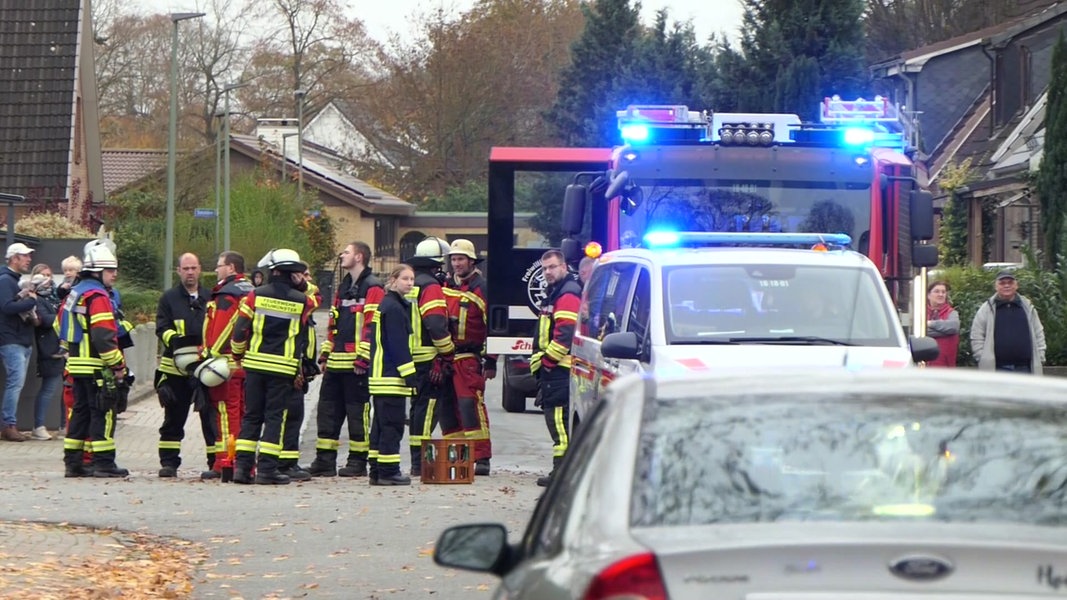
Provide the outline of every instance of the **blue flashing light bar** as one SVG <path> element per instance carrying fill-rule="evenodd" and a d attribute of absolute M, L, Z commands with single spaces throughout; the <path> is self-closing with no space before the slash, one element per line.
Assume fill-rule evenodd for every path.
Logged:
<path fill-rule="evenodd" d="M 646 142 L 649 138 L 649 129 L 648 125 L 642 124 L 625 124 L 620 127 L 621 136 L 624 141 L 629 142 Z"/>
<path fill-rule="evenodd" d="M 841 233 L 770 233 L 764 232 L 754 233 L 732 232 L 690 232 L 652 231 L 644 236 L 645 246 L 651 248 L 666 248 L 690 245 L 711 244 L 744 244 L 766 246 L 822 245 L 840 247 L 848 247 L 851 243 L 851 236 Z"/>
<path fill-rule="evenodd" d="M 843 130 L 843 140 L 845 144 L 852 146 L 870 146 L 874 141 L 874 132 L 872 129 L 863 127 L 849 127 Z"/>

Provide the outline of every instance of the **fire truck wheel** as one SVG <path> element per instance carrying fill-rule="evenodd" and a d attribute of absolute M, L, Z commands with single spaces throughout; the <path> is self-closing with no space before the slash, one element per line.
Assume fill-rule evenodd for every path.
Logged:
<path fill-rule="evenodd" d="M 506 412 L 513 413 L 520 413 L 525 412 L 527 401 L 525 394 L 520 390 L 515 389 L 510 383 L 509 378 L 505 368 L 502 385 L 502 406 Z"/>

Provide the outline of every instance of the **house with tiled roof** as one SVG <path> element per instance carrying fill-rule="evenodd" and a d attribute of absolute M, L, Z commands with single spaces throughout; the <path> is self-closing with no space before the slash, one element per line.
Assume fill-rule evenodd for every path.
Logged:
<path fill-rule="evenodd" d="M 936 192 L 948 167 L 970 163 L 970 183 L 956 192 L 958 199 L 969 206 L 969 252 L 972 262 L 1021 262 L 1023 247 L 1041 248 L 1040 217 L 1036 195 L 1030 188 L 1030 172 L 1037 167 L 1043 133 L 1044 97 L 1049 83 L 1052 48 L 1062 28 L 1067 24 L 1067 3 L 1060 2 L 1039 8 L 1033 13 L 987 29 L 908 52 L 873 66 L 871 71 L 896 101 L 905 106 L 918 125 L 915 143 L 928 186 Z M 983 221 L 992 217 L 992 242 L 983 248 Z M 947 197 L 947 193 L 937 195 L 940 206 Z"/>
<path fill-rule="evenodd" d="M 159 149 L 103 149 L 102 155 L 104 190 L 108 196 L 122 191 L 129 186 L 144 178 L 146 174 L 165 168 L 167 163 L 167 151 Z"/>
<path fill-rule="evenodd" d="M 0 140 L 0 192 L 22 195 L 33 205 L 55 205 L 67 208 L 74 219 L 80 220 L 87 212 L 93 199 L 104 199 L 104 184 L 101 160 L 91 18 L 88 1 L 84 0 L 0 0 L 0 48 Z"/>

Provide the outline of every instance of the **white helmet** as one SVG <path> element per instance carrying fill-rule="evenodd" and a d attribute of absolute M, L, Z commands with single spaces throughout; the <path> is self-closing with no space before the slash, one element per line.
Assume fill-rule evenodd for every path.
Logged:
<path fill-rule="evenodd" d="M 98 239 L 87 243 L 84 250 L 83 266 L 81 270 L 91 272 L 100 272 L 106 269 L 117 269 L 118 266 L 114 248 L 114 243 L 108 239 Z"/>
<path fill-rule="evenodd" d="M 413 258 L 418 259 L 423 259 L 438 264 L 443 263 L 444 257 L 449 251 L 449 247 L 447 243 L 440 239 L 432 236 L 424 239 L 417 245 L 414 253 Z"/>
<path fill-rule="evenodd" d="M 273 269 L 290 272 L 302 272 L 306 270 L 306 266 L 301 260 L 298 253 L 294 250 L 282 248 L 283 249 L 272 249 L 260 260 L 257 266 L 260 268 Z"/>
<path fill-rule="evenodd" d="M 447 254 L 450 256 L 453 255 L 459 255 L 466 256 L 475 261 L 479 260 L 474 244 L 470 241 L 466 239 L 457 239 L 453 241 Z"/>
<path fill-rule="evenodd" d="M 215 387 L 222 384 L 230 378 L 230 369 L 226 358 L 222 356 L 216 356 L 201 363 L 195 370 L 193 374 L 201 383 L 208 387 Z"/>
<path fill-rule="evenodd" d="M 174 365 L 182 372 L 188 374 L 190 366 L 198 360 L 200 356 L 199 349 L 195 344 L 178 348 L 174 350 L 173 355 Z"/>

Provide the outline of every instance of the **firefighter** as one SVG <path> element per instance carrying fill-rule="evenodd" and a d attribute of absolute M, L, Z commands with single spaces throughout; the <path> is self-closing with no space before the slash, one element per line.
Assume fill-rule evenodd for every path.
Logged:
<path fill-rule="evenodd" d="M 383 286 L 370 270 L 371 250 L 365 242 L 355 241 L 347 245 L 339 257 L 341 268 L 347 272 L 340 284 L 331 309 L 327 339 L 323 342 L 319 362 L 325 370 L 318 398 L 316 456 L 309 469 L 314 477 L 360 477 L 366 475 L 369 448 L 370 396 L 368 386 L 369 342 L 364 344 L 368 316 L 372 316 L 384 294 Z M 337 470 L 340 430 L 347 419 L 349 445 L 346 465 Z"/>
<path fill-rule="evenodd" d="M 279 457 L 282 450 L 281 438 L 284 413 L 294 390 L 302 387 L 301 361 L 306 351 L 308 321 L 314 308 L 313 301 L 302 291 L 304 266 L 296 252 L 290 249 L 273 249 L 261 261 L 269 271 L 269 279 L 266 284 L 253 290 L 242 299 L 231 339 L 231 347 L 234 359 L 245 371 L 245 411 L 236 445 L 235 483 L 287 484 L 291 479 L 279 471 Z M 252 477 L 253 465 L 256 469 L 254 481 Z"/>
<path fill-rule="evenodd" d="M 128 470 L 117 466 L 115 461 L 116 449 L 114 437 L 115 414 L 124 410 L 124 388 L 128 391 L 128 372 L 119 343 L 119 330 L 111 298 L 108 292 L 117 277 L 117 260 L 113 251 L 106 243 L 98 240 L 87 245 L 79 279 L 67 296 L 55 322 L 55 327 L 62 343 L 69 353 L 67 368 L 73 380 L 74 400 L 64 442 L 65 477 L 127 477 Z M 87 468 L 83 461 L 84 451 L 92 449 L 92 468 Z"/>
<path fill-rule="evenodd" d="M 215 454 L 215 461 L 212 471 L 216 474 L 231 473 L 234 466 L 231 450 L 239 431 L 243 413 L 245 372 L 234 361 L 230 344 L 232 331 L 235 324 L 241 299 L 253 290 L 252 283 L 244 276 L 245 264 L 244 257 L 237 252 L 225 251 L 218 256 L 216 267 L 217 283 L 211 291 L 211 296 L 206 308 L 203 331 L 204 349 L 203 358 L 225 355 L 230 371 L 230 378 L 223 384 L 209 388 L 210 401 L 217 414 Z"/>
<path fill-rule="evenodd" d="M 484 401 L 485 381 L 495 376 L 497 358 L 486 354 L 487 322 L 485 281 L 476 265 L 480 262 L 472 242 L 465 239 L 457 239 L 452 242 L 448 255 L 452 273 L 444 289 L 455 350 L 451 386 L 445 385 L 439 402 L 438 415 L 444 438 L 462 437 L 474 442 L 475 475 L 486 476 L 490 473 L 491 447 L 488 416 Z"/>
<path fill-rule="evenodd" d="M 541 303 L 541 308 L 530 361 L 531 371 L 537 379 L 546 423 L 553 442 L 553 469 L 549 476 L 539 478 L 536 483 L 541 486 L 548 485 L 567 450 L 569 441 L 568 417 L 569 413 L 569 381 L 571 361 L 571 347 L 580 304 L 581 288 L 579 283 L 570 276 L 562 252 L 550 249 L 541 256 L 541 265 L 546 285 L 545 296 Z"/>
<path fill-rule="evenodd" d="M 300 432 L 304 418 L 305 397 L 310 383 L 320 372 L 316 363 L 317 342 L 313 312 L 308 318 L 305 338 L 301 345 L 304 350 L 300 360 L 300 385 L 294 388 L 289 398 L 283 417 L 282 440 L 282 450 L 279 456 L 279 471 L 294 481 L 311 479 L 311 472 L 299 465 L 299 454 Z M 317 310 L 323 300 L 318 287 L 313 283 L 306 263 L 302 263 L 304 268 L 299 275 L 300 281 L 293 277 L 296 289 L 305 293 L 312 303 L 312 311 Z"/>
<path fill-rule="evenodd" d="M 157 475 L 162 478 L 175 478 L 181 462 L 180 451 L 189 410 L 193 406 L 197 382 L 189 376 L 188 366 L 175 363 L 175 355 L 191 351 L 194 359 L 203 340 L 204 315 L 209 295 L 200 285 L 201 266 L 198 257 L 190 252 L 180 255 L 178 269 L 179 283 L 163 293 L 158 303 L 156 319 L 156 333 L 162 344 L 163 350 L 153 383 L 164 411 L 163 423 L 159 429 L 158 453 L 161 467 Z M 213 470 L 216 447 L 214 413 L 209 410 L 199 410 L 199 418 L 206 448 L 207 471 L 201 473 L 201 478 L 211 478 L 217 475 Z"/>
<path fill-rule="evenodd" d="M 370 466 L 369 481 L 371 485 L 410 485 L 411 478 L 402 474 L 400 466 L 401 460 L 400 450 L 403 433 L 405 399 L 415 394 L 416 368 L 412 353 L 415 346 L 414 326 L 411 319 L 412 309 L 408 296 L 414 286 L 416 275 L 409 265 L 401 265 L 390 273 L 386 283 L 386 292 L 373 314 L 369 332 L 370 368 L 368 382 L 368 389 L 374 401 L 373 424 L 370 434 Z"/>
<path fill-rule="evenodd" d="M 421 453 L 422 441 L 430 438 L 434 426 L 435 402 L 441 393 L 441 388 L 452 375 L 455 349 L 449 329 L 447 306 L 440 280 L 445 254 L 450 250 L 446 242 L 429 236 L 418 244 L 413 257 L 405 262 L 413 268 L 415 275 L 414 284 L 406 296 L 411 302 L 411 323 L 414 337 L 412 353 L 416 368 L 417 389 L 411 403 L 409 418 L 409 438 L 411 462 L 411 476 L 416 477 L 421 475 Z"/>

